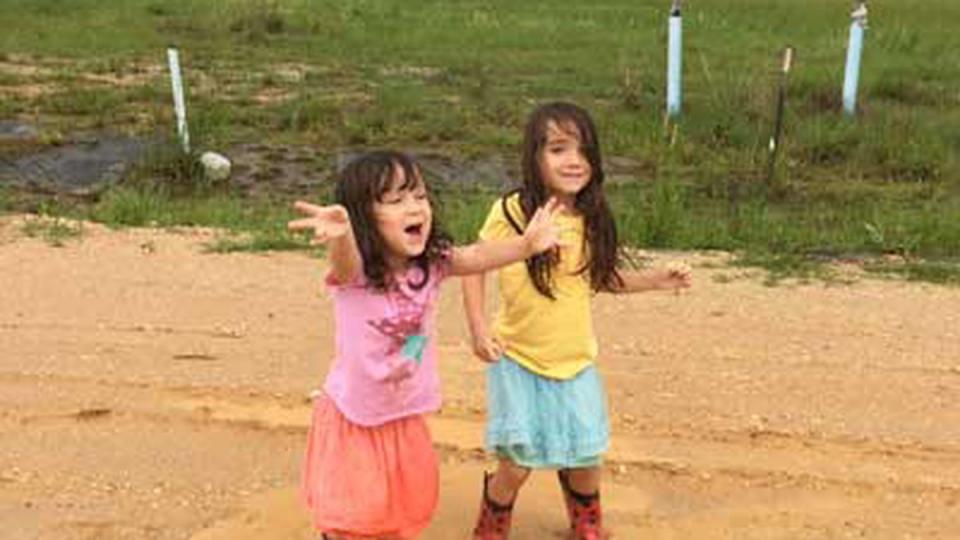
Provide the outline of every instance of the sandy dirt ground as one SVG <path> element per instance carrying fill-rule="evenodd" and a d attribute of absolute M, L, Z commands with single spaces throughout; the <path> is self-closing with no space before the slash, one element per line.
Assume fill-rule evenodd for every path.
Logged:
<path fill-rule="evenodd" d="M 303 253 L 206 254 L 215 231 L 110 230 L 85 224 L 82 237 L 58 248 L 22 234 L 22 217 L 0 218 L 0 536 L 4 539 L 87 539 L 294 540 L 314 537 L 294 492 L 309 413 L 307 394 L 322 382 L 332 351 L 331 305 L 319 282 L 324 263 Z M 613 439 L 605 470 L 604 500 L 607 520 L 619 539 L 960 538 L 960 288 L 861 278 L 850 284 L 763 284 L 762 274 L 728 266 L 724 254 L 653 254 L 661 262 L 681 257 L 695 263 L 695 288 L 686 294 L 652 293 L 625 297 L 599 296 L 594 309 L 611 404 Z M 457 282 L 449 282 L 442 298 L 440 333 L 445 406 L 430 422 L 443 460 L 441 506 L 424 540 L 466 539 L 476 513 L 483 467 L 490 465 L 481 450 L 484 408 L 483 365 L 469 354 Z M 515 540 L 562 539 L 566 524 L 554 476 L 536 474 L 517 502 Z"/>

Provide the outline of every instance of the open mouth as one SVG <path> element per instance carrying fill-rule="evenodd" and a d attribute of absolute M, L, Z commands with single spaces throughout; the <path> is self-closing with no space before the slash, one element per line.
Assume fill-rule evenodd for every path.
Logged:
<path fill-rule="evenodd" d="M 409 235 L 418 237 L 422 235 L 424 227 L 423 224 L 413 224 L 415 225 L 410 225 L 404 228 L 404 232 Z"/>

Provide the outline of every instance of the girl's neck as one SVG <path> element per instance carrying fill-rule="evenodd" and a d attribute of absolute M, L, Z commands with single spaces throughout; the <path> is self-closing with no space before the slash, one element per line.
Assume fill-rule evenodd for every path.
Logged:
<path fill-rule="evenodd" d="M 385 261 L 387 269 L 390 273 L 401 274 L 405 272 L 409 267 L 410 263 L 410 259 L 404 256 L 400 256 L 391 254 L 386 254 Z"/>
<path fill-rule="evenodd" d="M 567 194 L 551 193 L 550 196 L 556 198 L 560 205 L 561 213 L 571 215 L 579 215 L 579 212 L 576 207 L 576 196 Z"/>

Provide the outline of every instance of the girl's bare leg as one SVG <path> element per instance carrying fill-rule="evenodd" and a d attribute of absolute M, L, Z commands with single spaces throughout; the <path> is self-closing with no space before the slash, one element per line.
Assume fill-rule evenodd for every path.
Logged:
<path fill-rule="evenodd" d="M 492 476 L 488 485 L 488 495 L 495 503 L 503 505 L 508 505 L 513 502 L 520 489 L 530 474 L 530 469 L 516 464 L 507 459 L 500 459 L 497 470 Z"/>
<path fill-rule="evenodd" d="M 571 488 L 578 493 L 589 495 L 599 492 L 601 481 L 601 469 L 598 467 L 591 467 L 587 468 L 576 468 L 566 470 Z"/>
<path fill-rule="evenodd" d="M 484 488 L 481 500 L 480 511 L 473 533 L 473 540 L 506 540 L 509 536 L 512 511 L 514 502 L 520 489 L 530 473 L 530 469 L 518 465 L 507 459 L 501 459 L 496 470 L 493 474 L 485 473 L 484 482 Z"/>

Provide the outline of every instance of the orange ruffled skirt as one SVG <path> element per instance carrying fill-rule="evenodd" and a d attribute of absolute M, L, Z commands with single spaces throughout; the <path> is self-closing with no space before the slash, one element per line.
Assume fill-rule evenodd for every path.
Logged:
<path fill-rule="evenodd" d="M 404 418 L 373 427 L 366 427 L 350 422 L 326 395 L 320 395 L 315 400 L 301 480 L 301 496 L 311 515 L 316 529 L 323 532 L 358 537 L 414 538 L 428 525 L 437 505 L 438 495 L 438 462 L 424 416 L 418 415 Z"/>

